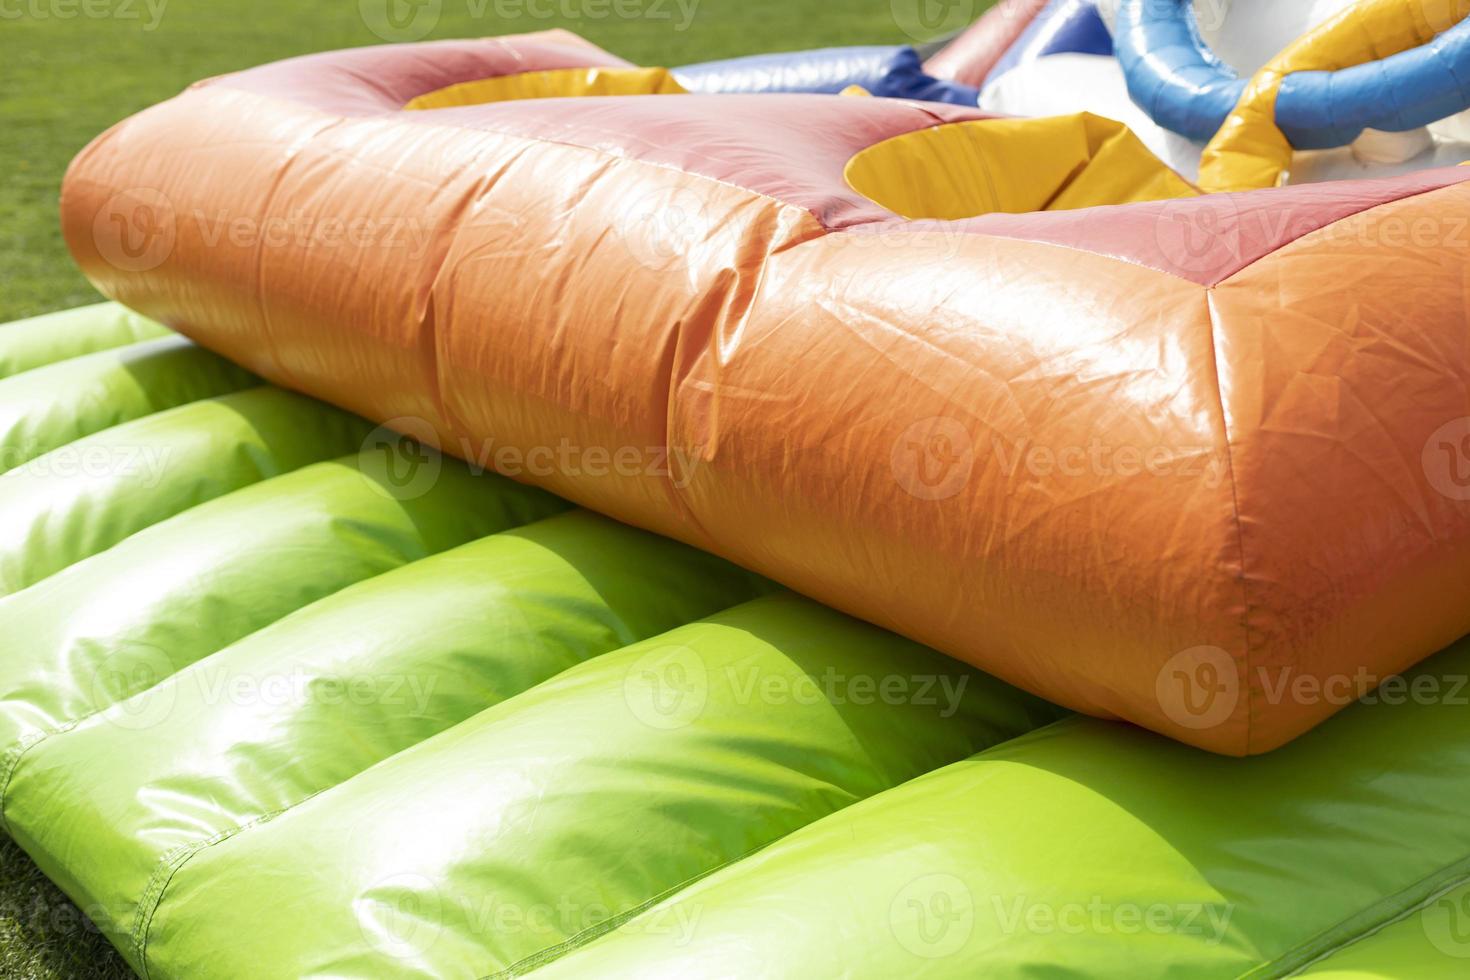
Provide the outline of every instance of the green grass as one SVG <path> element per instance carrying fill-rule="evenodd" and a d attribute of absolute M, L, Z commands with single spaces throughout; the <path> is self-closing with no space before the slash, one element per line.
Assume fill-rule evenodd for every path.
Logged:
<path fill-rule="evenodd" d="M 134 975 L 90 921 L 44 876 L 16 845 L 0 836 L 0 926 L 0 976 L 12 980 L 123 980 Z"/>
<path fill-rule="evenodd" d="M 358 0 L 164 0 L 161 17 L 153 24 L 148 2 L 157 10 L 160 0 L 85 0 L 93 11 L 133 12 L 138 19 L 54 15 L 83 9 L 81 0 L 16 0 L 0 9 L 0 174 L 0 323 L 99 299 L 74 268 L 59 235 L 55 208 L 66 163 L 95 135 L 121 118 L 169 97 L 197 79 L 303 53 L 379 42 L 360 17 Z M 669 65 L 757 52 L 843 44 L 906 42 L 891 0 L 697 0 L 686 28 L 680 0 L 659 1 L 671 18 L 599 16 L 599 11 L 628 10 L 626 0 L 446 0 L 432 38 L 475 36 L 566 27 L 637 63 Z M 0 977 L 27 980 L 83 980 L 132 976 L 108 944 L 14 844 L 0 837 Z M 584 17 L 536 16 L 541 11 L 583 12 Z M 499 15 L 519 10 L 531 13 L 508 19 Z M 635 0 L 647 12 L 655 0 Z"/>
<path fill-rule="evenodd" d="M 95 294 L 74 270 L 58 233 L 55 204 L 66 164 L 90 139 L 117 120 L 173 95 L 197 79 L 303 53 L 378 43 L 359 13 L 359 0 L 15 0 L 0 7 L 0 172 L 6 174 L 0 194 L 0 322 L 96 300 Z M 907 39 L 895 18 L 891 0 L 442 0 L 442 14 L 430 38 L 477 36 L 560 27 L 572 29 L 635 63 L 669 65 L 756 52 L 841 44 L 902 43 Z M 78 8 L 82 2 L 137 15 L 137 19 L 32 17 L 26 10 Z M 618 18 L 609 11 L 626 9 L 633 7 L 669 15 Z M 585 12 L 583 19 L 534 16 L 544 11 Z M 147 10 L 149 5 L 165 4 L 155 27 Z M 504 19 L 497 12 L 531 11 L 515 19 Z M 692 18 L 681 13 L 693 3 Z"/>

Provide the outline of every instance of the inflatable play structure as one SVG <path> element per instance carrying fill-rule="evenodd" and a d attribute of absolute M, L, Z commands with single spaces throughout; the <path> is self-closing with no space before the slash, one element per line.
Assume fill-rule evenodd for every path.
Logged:
<path fill-rule="evenodd" d="M 801 55 L 778 66 L 636 67 L 565 32 L 332 51 L 201 82 L 121 123 L 73 162 L 62 188 L 66 241 L 87 277 L 114 302 L 0 327 L 0 825 L 93 919 L 142 978 L 1462 976 L 1470 951 L 1470 166 L 1303 184 L 1299 74 L 1371 68 L 1392 93 L 1421 92 L 1388 124 L 1374 113 L 1333 118 L 1333 140 L 1464 109 L 1452 83 L 1427 92 L 1389 85 L 1406 59 L 1451 58 L 1470 11 L 1436 0 L 1372 1 L 1305 27 L 1237 93 L 1199 156 L 1240 193 L 1208 193 L 1149 151 L 1150 137 L 1089 108 L 1005 117 L 963 101 L 884 97 L 871 60 Z M 1111 31 L 1130 30 L 1160 77 L 1219 100 L 1184 5 L 1003 7 L 932 61 L 975 78 L 978 101 L 1011 73 L 1063 57 L 1044 38 L 1088 38 L 1082 56 L 1129 74 Z"/>
<path fill-rule="evenodd" d="M 1208 190 L 1225 191 L 1412 171 L 1470 160 L 1470 25 L 1465 24 L 1466 5 L 1455 0 L 1376 0 L 1004 0 L 959 38 L 929 59 L 926 69 L 943 79 L 980 88 L 980 107 L 996 112 L 1028 116 L 1085 110 L 1123 121 L 1167 163 Z"/>

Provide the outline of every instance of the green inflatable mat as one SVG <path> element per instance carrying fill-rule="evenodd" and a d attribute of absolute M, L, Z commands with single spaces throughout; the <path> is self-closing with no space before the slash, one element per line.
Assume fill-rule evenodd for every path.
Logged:
<path fill-rule="evenodd" d="M 156 978 L 815 977 L 1459 977 L 1470 963 L 1470 643 L 1439 654 L 1392 696 L 1373 697 L 1277 753 L 1242 761 L 1209 755 L 1126 726 L 1075 717 L 921 646 L 818 605 L 712 556 L 619 524 L 499 476 L 479 473 L 315 400 L 275 388 L 112 304 L 0 327 L 0 445 L 12 455 L 0 476 L 0 824 L 101 928 L 140 976 Z"/>

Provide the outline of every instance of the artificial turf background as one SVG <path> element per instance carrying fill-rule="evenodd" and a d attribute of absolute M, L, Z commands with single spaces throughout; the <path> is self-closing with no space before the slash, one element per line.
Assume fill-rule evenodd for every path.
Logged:
<path fill-rule="evenodd" d="M 98 300 L 68 258 L 57 228 L 56 207 L 60 181 L 68 161 L 95 135 L 125 116 L 173 95 L 196 79 L 313 51 L 381 43 L 368 25 L 391 2 L 403 18 L 425 3 L 437 5 L 440 13 L 429 39 L 497 34 L 566 27 L 639 64 L 670 65 L 768 51 L 833 45 L 914 43 L 919 13 L 939 18 L 945 27 L 979 14 L 987 0 L 0 0 L 0 204 L 0 323 Z M 88 920 L 56 890 L 15 846 L 0 834 L 0 977 L 18 980 L 86 980 L 132 975 Z"/>
<path fill-rule="evenodd" d="M 368 27 L 362 10 L 385 4 L 437 4 L 441 10 L 431 40 L 566 27 L 635 62 L 653 65 L 679 64 L 751 53 L 829 45 L 910 43 L 906 29 L 918 4 L 937 4 L 947 22 L 989 0 L 673 0 L 164 0 L 0 0 L 0 195 L 0 322 L 94 301 L 96 296 L 74 270 L 57 231 L 56 202 L 60 179 L 68 162 L 91 138 L 116 121 L 176 93 L 194 80 L 303 53 L 382 42 Z M 618 16 L 631 8 L 643 11 L 640 16 Z M 87 16 L 86 9 L 111 16 Z"/>

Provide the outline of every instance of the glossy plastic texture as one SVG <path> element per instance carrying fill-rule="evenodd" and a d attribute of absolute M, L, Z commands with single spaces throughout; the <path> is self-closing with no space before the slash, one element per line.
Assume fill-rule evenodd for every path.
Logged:
<path fill-rule="evenodd" d="M 0 804 L 8 829 L 150 980 L 253 978 L 723 977 L 1283 976 L 1299 968 L 1328 979 L 1459 975 L 1465 875 L 1470 874 L 1470 721 L 1464 711 L 1470 644 L 1462 643 L 1276 754 L 1246 761 L 1214 757 L 1126 726 L 1078 719 L 930 650 L 790 594 L 726 562 L 423 452 L 301 397 L 262 387 L 169 410 L 101 433 L 161 458 L 155 481 L 109 480 L 96 513 L 117 543 L 0 600 L 0 662 L 7 733 L 22 740 L 3 756 Z M 211 468 L 211 433 L 261 463 L 256 481 L 165 516 L 175 495 Z M 308 463 L 341 438 L 363 440 L 347 461 Z M 40 478 L 26 466 L 0 478 L 9 487 Z M 0 510 L 39 530 L 45 515 Z M 63 502 L 57 518 L 72 525 L 83 511 Z"/>
<path fill-rule="evenodd" d="M 1032 18 L 1016 41 L 997 61 L 990 72 L 989 79 L 997 78 L 1016 67 L 1042 57 L 1073 53 L 1109 55 L 1115 50 L 1112 35 L 1099 13 L 1096 0 L 1049 0 L 1044 9 Z"/>
<path fill-rule="evenodd" d="M 1196 196 L 1197 190 L 1154 157 L 1125 126 L 1110 119 L 1083 113 L 1038 119 L 995 119 L 935 127 L 892 138 L 855 154 L 843 172 L 848 185 L 893 212 L 909 218 L 958 219 L 999 212 L 1012 213 L 1073 210 L 1107 204 L 1169 200 Z M 915 171 L 932 174 L 921 183 L 909 179 Z"/>
<path fill-rule="evenodd" d="M 73 527 L 88 513 L 112 547 L 46 556 L 58 569 L 20 568 L 36 581 L 0 601 L 0 676 L 5 679 L 0 799 L 6 829 L 91 916 L 145 977 L 475 974 L 546 953 L 573 930 L 604 930 L 668 890 L 840 807 L 1060 717 L 1061 711 L 918 645 L 793 596 L 718 558 L 568 506 L 541 492 L 405 446 L 382 430 L 299 396 L 265 386 L 144 417 L 73 444 L 133 445 L 160 462 L 148 480 L 119 475 L 99 485 L 96 506 L 62 502 L 53 517 Z M 465 888 L 456 897 L 494 916 L 526 906 L 532 923 L 446 939 L 410 956 L 376 898 L 450 866 Z M 232 905 L 275 937 L 247 955 L 208 938 L 225 910 L 189 891 L 238 855 L 245 869 L 227 871 Z M 37 465 L 0 477 L 22 504 L 55 485 Z M 361 444 L 357 455 L 313 465 L 309 459 L 340 440 Z M 12 507 L 4 515 L 39 533 L 53 516 Z M 560 891 L 558 920 L 541 922 L 539 902 L 548 889 Z M 384 861 L 420 869 L 375 885 Z M 308 871 L 299 892 L 282 877 L 293 867 Z"/>
<path fill-rule="evenodd" d="M 118 425 L 72 443 L 0 477 L 0 587 L 0 597 L 15 592 L 114 545 L 134 533 L 216 497 L 300 467 L 346 454 L 364 445 L 371 424 L 319 402 L 272 387 L 257 387 L 233 394 L 209 398 Z"/>
<path fill-rule="evenodd" d="M 0 331 L 0 379 L 34 368 L 96 352 L 168 336 L 167 329 L 117 304 L 107 303 L 49 314 L 7 324 Z"/>
<path fill-rule="evenodd" d="M 200 399 L 242 390 L 260 382 L 248 372 L 180 337 L 172 336 L 131 343 L 44 366 L 0 379 L 0 475 L 20 467 L 51 451 L 122 422 Z"/>
<path fill-rule="evenodd" d="M 1367 124 L 1398 131 L 1428 124 L 1470 106 L 1470 78 L 1463 77 L 1470 68 L 1470 3 L 1465 0 L 1362 0 L 1293 42 L 1252 77 L 1236 106 L 1206 147 L 1201 160 L 1200 183 L 1206 190 L 1227 191 L 1276 186 L 1291 165 L 1294 145 L 1312 148 L 1332 146 L 1339 137 L 1356 138 Z M 1287 78 L 1312 72 L 1293 87 L 1293 94 L 1306 97 L 1311 119 L 1326 129 L 1299 142 L 1284 129 L 1286 120 L 1296 115 L 1283 101 Z M 1321 69 L 1334 70 L 1329 79 Z"/>
<path fill-rule="evenodd" d="M 1047 0 L 1001 0 L 989 9 L 970 27 L 923 63 L 925 71 L 936 77 L 952 80 L 978 88 L 984 85 L 993 68 L 1025 31 L 1031 22 L 1047 6 Z"/>
<path fill-rule="evenodd" d="M 1384 678 L 1470 632 L 1470 504 L 1443 463 L 1467 410 L 1467 262 L 1446 221 L 1470 214 L 1470 168 L 1227 196 L 943 221 L 907 221 L 856 192 L 842 177 L 855 155 L 890 138 L 987 116 L 938 103 L 800 95 L 567 98 L 402 112 L 415 97 L 469 80 L 607 60 L 565 41 L 540 37 L 372 48 L 315 56 L 214 79 L 119 125 L 76 159 L 63 189 L 64 232 L 82 267 L 99 287 L 277 382 L 399 427 L 607 515 L 717 553 L 821 601 L 965 660 L 1050 700 L 1234 755 L 1269 752 L 1329 717 L 1342 703 L 1273 697 L 1281 676 Z M 148 185 L 179 215 L 244 212 L 296 223 L 409 215 L 433 232 L 419 249 L 232 241 L 183 219 L 152 269 L 117 262 L 116 222 L 96 220 Z"/>
<path fill-rule="evenodd" d="M 818 819 L 974 750 L 1032 729 L 1055 715 L 1031 699 L 923 648 L 791 595 L 763 598 L 581 664 L 267 822 L 192 855 L 155 899 L 146 938 L 151 977 L 223 977 L 247 955 L 269 976 L 470 977 L 529 970 L 695 881 Z M 249 890 L 249 868 L 279 868 L 259 894 Z M 883 680 L 906 686 L 906 695 L 878 694 Z M 930 684 L 925 700 L 913 696 L 918 683 Z"/>
<path fill-rule="evenodd" d="M 269 820 L 412 746 L 591 658 L 748 599 L 770 587 L 720 560 L 581 511 L 490 537 L 374 577 L 305 607 L 171 676 L 147 692 L 29 750 L 9 780 L 4 801 L 7 824 L 40 864 L 87 909 L 107 910 L 97 918 L 124 951 L 132 947 L 140 964 L 147 926 L 168 877 L 197 853 Z M 86 801 L 86 806 L 58 808 L 59 797 Z M 569 725 L 569 737 L 585 738 L 590 731 Z"/>
<path fill-rule="evenodd" d="M 974 106 L 980 93 L 974 86 L 926 75 L 916 50 L 905 46 L 836 48 L 751 56 L 674 68 L 674 76 L 690 91 L 712 94 L 755 93 L 815 93 L 836 94 L 855 84 L 875 96 L 924 100 Z"/>
<path fill-rule="evenodd" d="M 1271 756 L 1244 761 L 1211 757 L 1122 726 L 1081 719 L 1063 721 L 840 812 L 701 882 L 534 976 L 539 980 L 764 977 L 936 978 L 1151 977 L 1197 980 L 1283 977 L 1325 956 L 1311 976 L 1451 977 L 1463 975 L 1463 922 L 1450 928 L 1459 908 L 1434 907 L 1470 877 L 1470 827 L 1460 816 L 1470 804 L 1470 716 L 1463 707 L 1470 646 L 1462 643 L 1400 681 L 1377 704 L 1361 704 Z M 1331 972 L 1334 958 L 1346 969 L 1376 966 L 1382 973 Z M 673 924 L 696 920 L 693 935 L 676 932 Z"/>
<path fill-rule="evenodd" d="M 1236 190 L 1273 185 L 1272 177 L 1289 163 L 1291 150 L 1327 149 L 1351 144 L 1367 128 L 1389 131 L 1413 130 L 1470 108 L 1470 7 L 1458 2 L 1388 0 L 1352 6 L 1293 43 L 1252 79 L 1244 79 L 1211 52 L 1197 29 L 1193 5 L 1185 0 L 1159 3 L 1127 0 L 1119 8 L 1117 51 L 1132 99 L 1162 126 L 1201 142 L 1217 138 L 1225 142 L 1206 155 L 1217 156 L 1233 144 L 1243 153 L 1276 161 L 1274 170 L 1248 179 L 1249 167 L 1243 163 L 1225 167 L 1217 159 L 1202 172 L 1211 190 Z M 1270 141 L 1270 149 L 1255 146 Z"/>
<path fill-rule="evenodd" d="M 1124 72 L 1130 96 L 1158 125 L 1202 143 L 1212 138 L 1239 101 L 1248 83 L 1233 68 L 1212 54 L 1196 26 L 1193 4 L 1187 0 L 1156 2 L 1145 0 L 1124 0 L 1119 6 L 1115 38 L 1116 56 Z"/>

